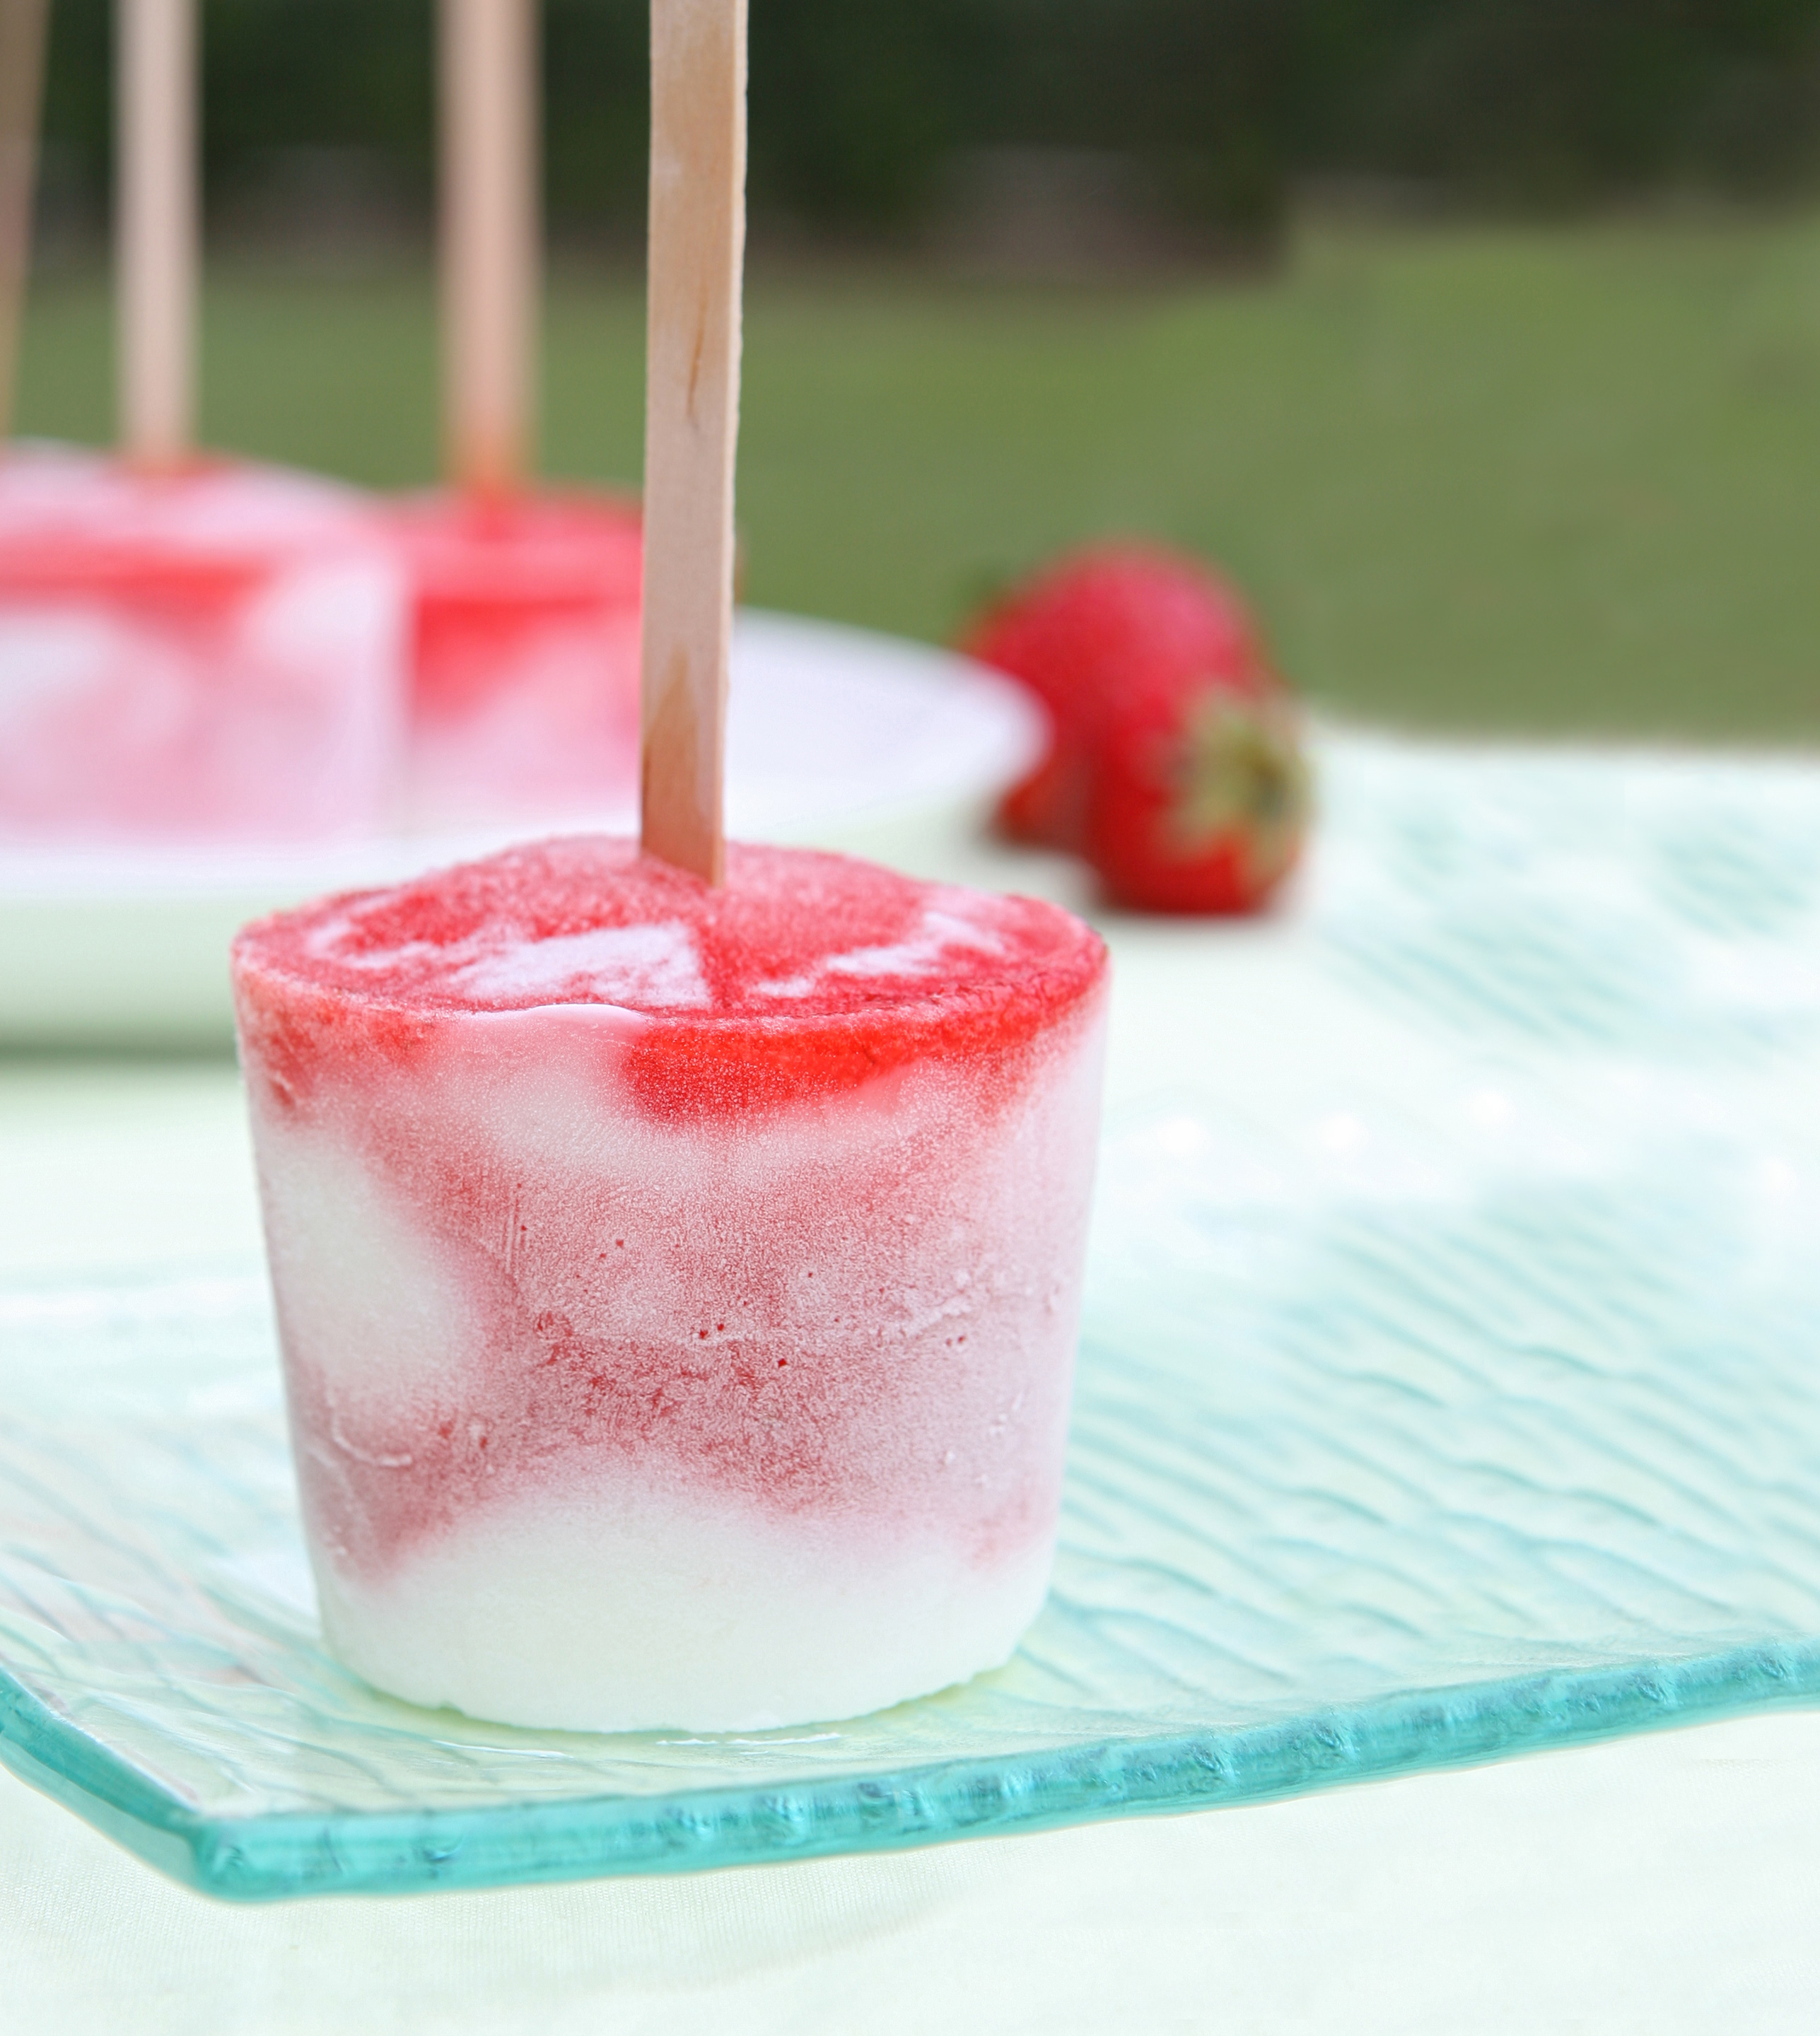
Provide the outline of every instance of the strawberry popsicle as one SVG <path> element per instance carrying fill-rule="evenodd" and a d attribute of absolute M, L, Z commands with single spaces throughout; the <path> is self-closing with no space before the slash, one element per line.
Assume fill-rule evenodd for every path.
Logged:
<path fill-rule="evenodd" d="M 427 496 L 398 503 L 391 516 L 411 572 L 413 609 L 409 790 L 411 819 L 425 828 L 579 818 L 629 803 L 636 794 L 638 759 L 640 522 L 636 503 L 579 491 Z"/>
<path fill-rule="evenodd" d="M 150 473 L 108 457 L 55 447 L 13 447 L 0 458 L 0 837 L 21 840 L 296 840 L 373 831 L 384 823 L 395 790 L 403 730 L 403 576 L 372 515 L 354 492 L 282 469 L 210 460 Z"/>
<path fill-rule="evenodd" d="M 737 1729 L 858 1715 L 1003 1663 L 1043 1600 L 1052 1559 L 1097 1114 L 1108 963 L 1095 934 L 1053 906 L 926 884 L 843 857 L 734 846 L 719 888 L 606 838 L 577 837 L 515 850 L 393 889 L 334 899 L 250 927 L 234 949 L 236 994 L 307 1529 L 330 1645 L 357 1672 L 407 1699 L 542 1728 Z"/>

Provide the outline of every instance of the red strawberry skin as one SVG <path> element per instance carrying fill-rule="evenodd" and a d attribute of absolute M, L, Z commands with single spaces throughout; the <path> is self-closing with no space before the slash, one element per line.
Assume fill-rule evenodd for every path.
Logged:
<path fill-rule="evenodd" d="M 1132 681 L 1177 682 L 1199 677 L 1240 678 L 1261 659 L 1249 615 L 1235 593 L 1198 563 L 1155 547 L 1108 545 L 1074 553 L 1044 571 L 991 609 L 975 628 L 965 647 L 971 655 L 1022 681 L 1063 724 L 1082 711 L 1091 714 Z"/>
<path fill-rule="evenodd" d="M 1299 861 L 1308 829 L 1310 793 L 1294 709 L 1287 695 L 1206 686 L 1173 701 L 1155 699 L 1108 726 L 1094 759 L 1083 849 L 1112 901 L 1137 910 L 1180 914 L 1240 914 L 1263 907 Z"/>
<path fill-rule="evenodd" d="M 1033 773 L 1007 794 L 999 811 L 1000 825 L 1013 839 L 1078 850 L 1083 844 L 1087 797 L 1084 779 L 1104 718 L 1126 701 L 1210 678 L 1242 683 L 1262 660 L 1249 618 L 1235 594 L 1195 563 L 1157 548 L 1123 545 L 1097 547 L 1067 556 L 1018 589 L 988 612 L 962 645 L 970 655 L 1022 681 L 1049 712 L 1052 749 Z"/>
<path fill-rule="evenodd" d="M 1052 723 L 1052 745 L 1036 769 L 1003 796 L 997 818 L 1011 839 L 1082 853 L 1096 866 L 1112 900 L 1140 910 L 1225 914 L 1258 909 L 1295 863 L 1306 829 L 1308 789 L 1289 694 L 1272 669 L 1244 602 L 1228 585 L 1198 562 L 1157 548 L 1128 545 L 1097 547 L 1063 560 L 989 611 L 963 645 L 971 655 L 1021 681 L 1046 707 Z"/>

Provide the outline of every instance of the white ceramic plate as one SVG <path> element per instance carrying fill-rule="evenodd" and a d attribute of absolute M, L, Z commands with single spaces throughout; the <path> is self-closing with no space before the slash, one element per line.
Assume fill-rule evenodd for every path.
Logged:
<path fill-rule="evenodd" d="M 221 1045 L 232 1033 L 225 956 L 232 933 L 248 918 L 317 893 L 390 881 L 503 844 L 508 833 L 401 836 L 317 849 L 96 850 L 0 853 L 0 1044 L 185 1047 Z M 736 636 L 729 736 L 728 824 L 734 838 L 809 842 L 840 828 L 977 797 L 1025 767 L 1041 738 L 1039 716 L 1016 688 L 969 662 L 923 646 L 823 623 L 750 611 L 741 616 Z M 636 814 L 627 803 L 588 817 L 605 831 L 633 831 Z"/>

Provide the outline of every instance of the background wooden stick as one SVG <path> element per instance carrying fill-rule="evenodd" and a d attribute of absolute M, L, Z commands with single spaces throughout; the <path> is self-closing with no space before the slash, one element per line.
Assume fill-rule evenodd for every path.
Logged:
<path fill-rule="evenodd" d="M 118 185 L 116 221 L 119 285 L 120 437 L 127 458 L 143 467 L 166 469 L 183 463 L 194 439 L 194 313 L 198 254 L 196 81 L 198 51 L 194 0 L 118 0 Z"/>
<path fill-rule="evenodd" d="M 534 421 L 541 224 L 538 170 L 538 0 L 440 0 L 440 165 L 445 458 L 451 479 L 479 492 L 503 493 L 519 484 L 529 468 Z"/>
<path fill-rule="evenodd" d="M 0 447 L 10 435 L 18 353 L 28 275 L 48 0 L 0 0 Z"/>
<path fill-rule="evenodd" d="M 724 741 L 734 582 L 734 479 L 738 424 L 745 202 L 747 0 L 652 0 L 652 101 L 644 579 L 642 829 L 644 850 L 716 884 L 723 875 Z"/>

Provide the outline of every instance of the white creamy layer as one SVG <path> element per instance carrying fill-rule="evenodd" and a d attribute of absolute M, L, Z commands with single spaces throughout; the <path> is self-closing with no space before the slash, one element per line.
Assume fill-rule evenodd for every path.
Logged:
<path fill-rule="evenodd" d="M 780 1521 L 725 1495 L 668 1489 L 621 1475 L 585 1491 L 528 1494 L 514 1507 L 479 1515 L 415 1555 L 379 1585 L 316 1564 L 327 1636 L 339 1658 L 378 1686 L 415 1702 L 525 1727 L 557 1729 L 745 1731 L 858 1716 L 942 1688 L 1006 1661 L 1047 1591 L 1052 1550 L 1046 1544 L 982 1570 L 938 1544 L 873 1545 L 827 1522 Z"/>

